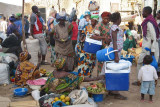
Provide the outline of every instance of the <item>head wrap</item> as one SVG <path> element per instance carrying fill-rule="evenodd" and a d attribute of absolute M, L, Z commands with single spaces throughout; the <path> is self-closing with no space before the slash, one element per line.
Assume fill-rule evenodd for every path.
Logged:
<path fill-rule="evenodd" d="M 132 34 L 130 30 L 129 29 L 125 31 L 127 32 L 125 34 L 129 35 L 127 36 L 132 36 Z"/>
<path fill-rule="evenodd" d="M 27 60 L 29 54 L 28 51 L 23 51 L 25 52 L 21 52 L 20 55 L 20 62 L 23 62 Z"/>
<path fill-rule="evenodd" d="M 65 58 L 60 58 L 56 59 L 55 63 L 54 63 L 56 68 L 58 69 L 58 70 L 63 68 L 65 65 Z"/>
<path fill-rule="evenodd" d="M 66 13 L 63 11 L 59 13 L 57 13 L 56 19 L 61 20 L 59 19 L 63 20 L 66 20 Z"/>
<path fill-rule="evenodd" d="M 9 17 L 9 20 L 13 22 L 14 21 L 16 20 L 14 16 L 10 16 L 12 17 Z"/>
<path fill-rule="evenodd" d="M 21 13 L 17 13 L 15 17 L 17 18 L 21 16 Z"/>
<path fill-rule="evenodd" d="M 102 13 L 101 16 L 102 18 L 106 17 L 110 17 L 111 13 L 110 12 L 106 12 L 106 11 Z"/>

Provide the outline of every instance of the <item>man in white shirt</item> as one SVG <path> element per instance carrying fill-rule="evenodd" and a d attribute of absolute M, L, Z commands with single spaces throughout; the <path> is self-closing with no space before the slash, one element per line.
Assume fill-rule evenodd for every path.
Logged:
<path fill-rule="evenodd" d="M 4 34 L 6 32 L 7 28 L 7 24 L 6 17 L 3 17 L 3 21 L 1 21 L 0 26 L 0 32 L 1 30 Z"/>

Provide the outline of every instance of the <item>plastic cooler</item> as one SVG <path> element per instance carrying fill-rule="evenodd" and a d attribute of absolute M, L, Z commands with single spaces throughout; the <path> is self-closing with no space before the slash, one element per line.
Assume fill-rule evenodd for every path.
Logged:
<path fill-rule="evenodd" d="M 130 70 L 131 68 L 129 67 L 126 69 L 116 71 L 108 69 L 106 66 L 107 63 L 111 63 L 109 62 L 105 62 L 105 73 L 106 85 L 106 89 L 112 91 L 128 91 L 129 89 L 129 78 Z"/>
<path fill-rule="evenodd" d="M 87 37 L 85 41 L 83 50 L 88 53 L 96 54 L 97 51 L 101 49 L 102 45 L 102 41 L 98 41 L 98 40 L 91 39 Z"/>

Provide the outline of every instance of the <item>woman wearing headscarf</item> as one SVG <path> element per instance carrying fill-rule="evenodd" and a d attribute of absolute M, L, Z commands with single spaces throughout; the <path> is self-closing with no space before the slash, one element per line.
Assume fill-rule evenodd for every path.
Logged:
<path fill-rule="evenodd" d="M 67 72 L 64 70 L 62 69 L 65 67 L 64 58 L 60 58 L 62 59 L 57 59 L 55 62 L 56 70 L 51 73 L 48 78 L 44 87 L 42 87 L 41 92 L 41 93 L 45 94 L 46 93 L 51 93 L 62 94 L 67 92 L 69 93 L 73 90 L 79 88 L 79 87 L 82 82 L 97 81 L 101 79 L 105 79 L 104 78 L 103 76 L 99 76 L 94 78 L 84 77 L 78 76 L 77 72 Z"/>
<path fill-rule="evenodd" d="M 128 51 L 128 49 L 132 48 L 136 48 L 136 42 L 130 30 L 127 30 L 125 35 L 126 35 L 127 38 L 126 39 L 123 44 L 123 50 Z"/>
<path fill-rule="evenodd" d="M 17 31 L 17 28 L 15 24 L 14 23 L 15 19 L 16 20 L 14 16 L 10 16 L 9 19 L 10 24 L 9 25 L 7 28 L 7 33 L 6 31 L 7 36 L 8 36 L 13 33 L 13 32 L 16 28 Z"/>
<path fill-rule="evenodd" d="M 83 52 L 84 42 L 86 37 L 91 37 L 93 33 L 93 31 L 98 22 L 98 19 L 93 18 L 92 20 L 91 18 L 91 24 L 87 26 L 86 26 L 84 30 L 82 30 L 82 33 L 86 34 L 84 35 L 85 37 L 80 39 L 80 43 L 77 44 L 78 61 L 78 75 L 81 76 L 91 76 L 91 74 L 95 65 L 95 58 L 96 60 L 95 54 L 87 53 L 84 51 Z"/>
<path fill-rule="evenodd" d="M 72 44 L 72 39 L 71 41 L 72 33 L 73 25 L 68 22 L 66 22 L 66 13 L 64 12 L 60 12 L 56 17 L 59 22 L 59 24 L 55 25 L 52 30 L 52 35 L 55 40 L 55 47 L 56 57 L 59 58 L 65 58 L 66 62 L 67 62 L 65 67 L 67 71 L 73 71 L 74 65 L 74 52 Z"/>
<path fill-rule="evenodd" d="M 21 86 L 27 85 L 26 84 L 27 80 L 31 80 L 36 79 L 40 77 L 40 73 L 37 66 L 36 66 L 30 62 L 29 61 L 31 57 L 31 55 L 26 51 L 25 51 L 21 53 L 19 57 L 20 58 L 20 62 L 18 66 L 17 67 L 15 75 L 15 84 Z"/>
<path fill-rule="evenodd" d="M 109 45 L 110 44 L 108 44 L 110 39 L 107 38 L 111 35 L 109 33 L 110 27 L 110 23 L 109 25 L 110 19 L 110 17 L 111 13 L 109 12 L 104 12 L 101 14 L 102 20 L 102 22 L 98 23 L 95 28 L 93 32 L 94 35 L 91 37 L 92 39 L 101 40 L 102 42 L 102 49 Z M 103 65 L 103 63 L 102 62 L 98 62 L 98 73 L 100 73 L 102 69 Z"/>
<path fill-rule="evenodd" d="M 50 33 L 52 30 L 54 26 L 58 24 L 56 21 L 56 15 L 57 11 L 53 9 L 51 9 L 50 12 L 49 17 L 47 22 L 48 32 L 47 31 L 50 40 L 51 54 L 51 66 L 54 66 L 54 61 L 56 60 L 55 47 L 55 40 L 54 40 L 52 35 L 50 35 Z"/>

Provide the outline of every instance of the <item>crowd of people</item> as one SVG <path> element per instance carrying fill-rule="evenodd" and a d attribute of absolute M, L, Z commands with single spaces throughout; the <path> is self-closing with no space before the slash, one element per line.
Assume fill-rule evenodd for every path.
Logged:
<path fill-rule="evenodd" d="M 115 58 L 114 60 L 117 64 L 121 58 L 121 50 L 128 51 L 128 49 L 136 48 L 138 41 L 136 36 L 135 38 L 134 32 L 132 28 L 124 29 L 120 28 L 121 20 L 121 13 L 117 12 L 112 13 L 105 11 L 98 17 L 94 17 L 89 11 L 86 11 L 84 15 L 78 20 L 76 14 L 69 16 L 64 9 L 58 13 L 53 7 L 50 11 L 49 16 L 47 20 L 47 25 L 41 16 L 39 10 L 37 6 L 32 6 L 32 13 L 30 16 L 30 21 L 28 21 L 28 16 L 24 16 L 25 28 L 25 37 L 27 38 L 31 35 L 34 39 L 38 39 L 39 41 L 41 53 L 41 65 L 50 64 L 46 61 L 47 49 L 49 45 L 51 52 L 51 66 L 57 68 L 57 72 L 53 72 L 54 78 L 61 78 L 67 75 L 72 75 L 68 72 L 72 72 L 78 66 L 78 76 L 73 75 L 68 77 L 78 78 L 81 82 L 82 77 L 91 77 L 84 80 L 95 80 L 104 79 L 104 72 L 102 68 L 104 67 L 104 62 L 96 62 L 96 54 L 86 53 L 83 49 L 86 38 L 90 38 L 96 40 L 102 41 L 102 49 L 109 47 L 111 47 L 115 50 L 119 50 L 115 52 Z M 139 57 L 137 66 L 137 70 L 138 86 L 141 80 L 141 93 L 142 97 L 141 100 L 144 100 L 144 94 L 150 94 L 150 101 L 152 101 L 152 97 L 155 93 L 155 84 L 154 80 L 157 80 L 158 78 L 155 68 L 149 65 L 153 60 L 151 56 L 154 56 L 157 62 L 159 62 L 159 54 L 160 44 L 159 40 L 160 22 L 160 11 L 158 11 L 157 16 L 157 22 L 152 15 L 152 7 L 144 7 L 142 16 L 145 18 L 142 24 L 143 34 L 141 34 L 143 39 L 142 46 L 142 51 Z M 5 16 L 0 24 L 0 28 L 1 32 L 5 33 L 7 37 L 1 36 L 0 39 L 0 44 L 2 47 L 0 51 L 2 52 L 15 54 L 18 57 L 21 64 L 17 66 L 17 70 L 22 74 L 22 72 L 28 72 L 31 70 L 25 70 L 21 67 L 30 66 L 30 69 L 34 69 L 36 71 L 37 67 L 27 62 L 30 58 L 29 53 L 25 52 L 26 53 L 22 52 L 21 46 L 22 36 L 22 14 L 18 13 L 9 17 L 9 22 L 7 22 Z M 110 94 L 115 95 L 115 98 L 125 100 L 128 98 L 120 95 L 118 91 L 111 91 Z M 97 78 L 93 79 L 92 73 L 94 68 L 97 63 L 97 71 L 99 75 Z M 18 85 L 20 82 L 20 76 L 15 78 Z M 151 49 L 151 53 L 145 50 L 145 47 Z M 99 21 L 99 17 L 101 17 L 103 21 Z M 124 41 L 124 31 L 126 39 Z M 39 76 L 38 74 L 35 74 L 34 77 Z M 47 37 L 43 36 L 46 32 Z M 47 42 L 46 43 L 46 38 L 49 38 Z M 64 72 L 58 72 L 59 70 Z M 52 89 L 52 87 L 49 88 Z"/>

